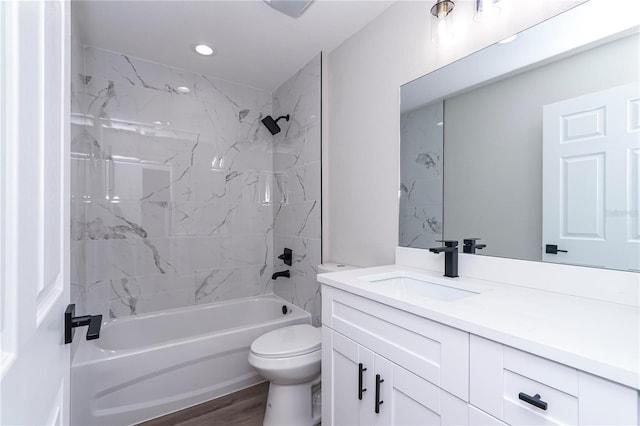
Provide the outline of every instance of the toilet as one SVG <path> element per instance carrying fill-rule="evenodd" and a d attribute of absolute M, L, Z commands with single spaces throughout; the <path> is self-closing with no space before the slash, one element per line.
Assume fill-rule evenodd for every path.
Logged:
<path fill-rule="evenodd" d="M 296 426 L 312 426 L 320 423 L 320 386 L 321 358 L 321 329 L 307 324 L 299 324 L 274 330 L 259 337 L 251 344 L 249 362 L 262 377 L 270 381 L 268 397 L 264 421 L 264 426 L 283 426 L 287 425 Z"/>

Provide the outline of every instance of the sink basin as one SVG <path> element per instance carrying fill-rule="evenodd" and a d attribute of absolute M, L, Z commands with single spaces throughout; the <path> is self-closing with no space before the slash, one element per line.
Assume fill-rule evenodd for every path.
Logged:
<path fill-rule="evenodd" d="M 393 297 L 408 298 L 417 296 L 432 299 L 447 301 L 452 301 L 461 299 L 479 294 L 479 292 L 461 289 L 447 285 L 443 283 L 433 282 L 438 280 L 432 277 L 409 273 L 394 272 L 362 277 L 359 279 L 369 282 L 375 286 L 376 291 Z"/>

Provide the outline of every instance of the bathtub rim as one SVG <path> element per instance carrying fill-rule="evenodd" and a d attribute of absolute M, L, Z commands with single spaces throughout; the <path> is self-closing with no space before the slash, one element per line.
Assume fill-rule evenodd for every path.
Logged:
<path fill-rule="evenodd" d="M 228 335 L 248 327 L 253 328 L 275 323 L 282 322 L 290 318 L 306 319 L 308 324 L 312 323 L 311 314 L 290 302 L 272 293 L 204 304 L 169 309 L 104 321 L 102 327 L 118 324 L 123 324 L 143 318 L 151 318 L 168 315 L 172 313 L 187 311 L 212 309 L 218 306 L 240 304 L 244 302 L 256 300 L 274 300 L 291 308 L 291 312 L 268 321 L 228 328 L 214 332 L 199 334 L 181 338 L 128 349 L 106 349 L 99 347 L 97 341 L 88 341 L 82 338 L 71 362 L 71 367 L 82 366 L 111 359 L 136 355 L 158 349 L 176 346 L 190 342 L 195 342 L 205 340 L 214 336 Z"/>

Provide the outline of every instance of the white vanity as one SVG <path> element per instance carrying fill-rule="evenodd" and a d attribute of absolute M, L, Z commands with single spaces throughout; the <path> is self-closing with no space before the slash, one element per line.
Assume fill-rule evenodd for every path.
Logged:
<path fill-rule="evenodd" d="M 465 277 L 462 269 L 460 278 L 443 278 L 433 259 L 441 263 L 441 257 L 418 250 L 399 248 L 397 258 L 402 264 L 319 275 L 323 296 L 323 423 L 334 425 L 519 424 L 639 424 L 640 358 L 640 321 L 638 305 L 618 303 L 625 298 L 638 298 L 631 275 L 624 274 L 618 299 L 595 300 L 591 282 L 584 283 L 586 297 L 577 296 L 581 289 L 574 282 L 563 287 L 557 280 L 572 266 L 532 264 L 539 272 L 528 273 L 526 267 L 518 269 L 529 276 L 515 285 L 486 280 L 501 271 L 491 271 L 494 260 L 461 255 L 465 266 L 475 276 L 485 276 L 483 280 Z M 531 287 L 527 283 L 533 274 L 544 278 L 545 274 L 556 276 Z M 510 261 L 502 259 L 503 278 L 510 279 Z M 598 275 L 598 270 L 587 270 L 585 274 Z M 554 285 L 553 293 L 544 287 Z M 416 263 L 428 269 L 415 268 Z"/>

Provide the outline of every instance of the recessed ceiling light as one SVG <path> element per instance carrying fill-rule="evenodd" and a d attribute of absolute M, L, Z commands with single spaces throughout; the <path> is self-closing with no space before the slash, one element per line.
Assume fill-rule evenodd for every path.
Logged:
<path fill-rule="evenodd" d="M 180 87 L 176 87 L 176 90 L 181 93 L 185 93 L 185 94 L 190 92 L 190 89 L 188 87 L 182 86 L 178 86 Z"/>
<path fill-rule="evenodd" d="M 211 46 L 204 44 L 199 44 L 194 47 L 194 48 L 196 52 L 204 56 L 210 56 L 215 54 L 216 52 Z"/>
<path fill-rule="evenodd" d="M 515 40 L 518 36 L 518 34 L 513 35 L 505 39 L 498 42 L 500 44 L 506 44 L 511 42 Z"/>

